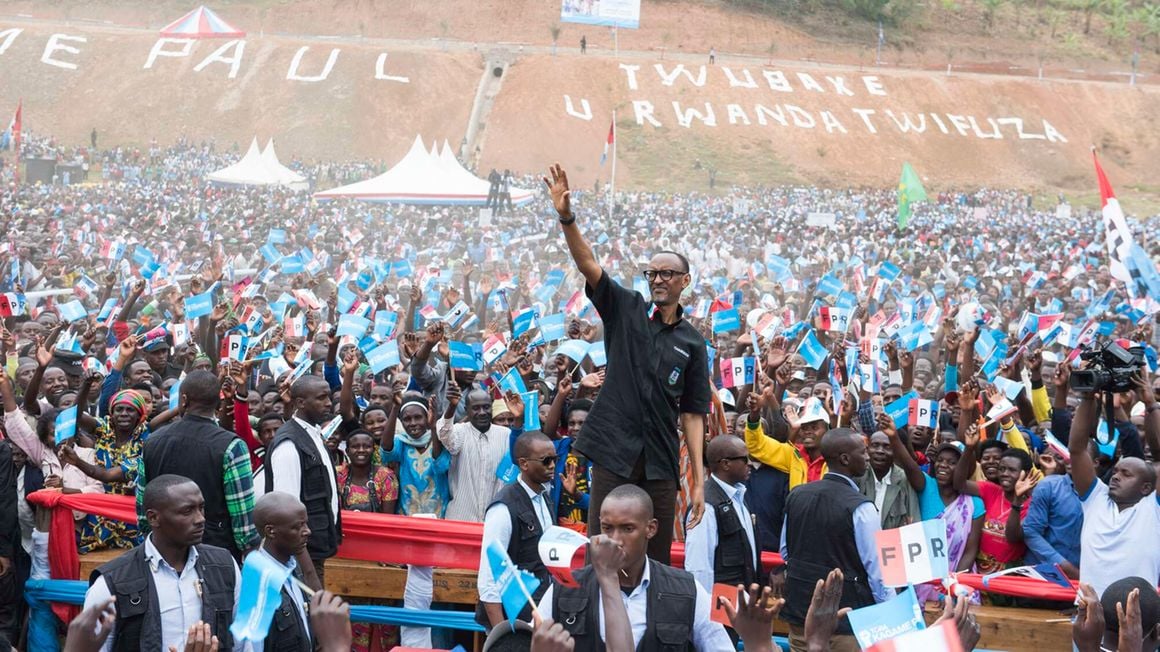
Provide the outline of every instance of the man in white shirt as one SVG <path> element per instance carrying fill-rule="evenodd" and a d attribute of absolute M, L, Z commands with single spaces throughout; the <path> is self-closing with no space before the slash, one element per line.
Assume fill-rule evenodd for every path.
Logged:
<path fill-rule="evenodd" d="M 335 555 L 341 536 L 341 516 L 335 470 L 322 433 L 322 426 L 330 420 L 333 408 L 329 384 L 320 376 L 308 375 L 295 381 L 291 388 L 294 415 L 277 432 L 267 454 L 265 493 L 279 491 L 298 498 L 306 507 L 311 533 L 306 551 L 319 585 L 315 587 L 313 575 L 305 566 L 306 555 L 299 555 L 298 562 L 302 565 L 307 584 L 316 590 L 322 588 L 325 560 Z"/>
<path fill-rule="evenodd" d="M 113 598 L 117 614 L 113 629 L 101 650 L 107 652 L 113 648 L 163 650 L 184 649 L 187 632 L 204 621 L 227 650 L 232 646 L 229 630 L 240 587 L 239 570 L 230 553 L 224 549 L 201 544 L 205 524 L 204 503 L 200 489 L 188 478 L 171 474 L 157 476 L 146 486 L 143 501 L 151 531 L 144 544 L 99 567 L 93 574 L 83 608 L 100 608 Z"/>
<path fill-rule="evenodd" d="M 1157 534 L 1160 530 L 1160 497 L 1156 492 L 1156 470 L 1140 458 L 1124 457 L 1116 463 L 1108 485 L 1098 479 L 1095 465 L 1089 452 L 1088 442 L 1096 431 L 1096 421 L 1100 412 L 1098 403 L 1093 394 L 1084 394 L 1075 413 L 1069 440 L 1071 472 L 1076 493 L 1082 502 L 1084 520 L 1081 534 L 1080 581 L 1091 585 L 1100 596 L 1110 584 L 1126 577 L 1141 577 L 1156 585 L 1160 580 L 1160 546 L 1156 546 Z M 1149 398 L 1144 431 L 1153 450 L 1160 450 L 1156 440 L 1160 418 L 1160 407 L 1156 406 L 1154 397 Z M 1152 390 L 1145 381 L 1146 395 Z"/>
<path fill-rule="evenodd" d="M 487 508 L 505 484 L 495 473 L 503 457 L 509 454 L 509 428 L 493 425 L 491 421 L 492 403 L 486 391 L 474 390 L 467 395 L 468 422 L 456 424 L 452 422 L 462 391 L 453 381 L 447 389 L 447 407 L 442 418 L 437 422 L 437 436 L 452 458 L 448 477 L 452 496 L 445 515 L 445 519 L 474 522 L 482 522 Z M 523 404 L 512 401 L 509 405 L 517 423 L 523 422 Z"/>
<path fill-rule="evenodd" d="M 602 503 L 599 516 L 603 536 L 622 547 L 624 555 L 620 568 L 619 587 L 608 587 L 588 567 L 572 573 L 580 588 L 570 588 L 554 583 L 539 603 L 540 616 L 556 620 L 573 636 L 575 652 L 603 651 L 617 631 L 603 600 L 617 597 L 616 588 L 627 612 L 633 645 L 624 649 L 659 649 L 662 643 L 675 649 L 685 649 L 689 646 L 701 652 L 714 652 L 735 649 L 723 626 L 711 620 L 711 596 L 688 572 L 661 564 L 647 557 L 648 540 L 655 536 L 658 524 L 653 515 L 652 500 L 644 490 L 634 485 L 622 485 L 612 490 Z"/>
<path fill-rule="evenodd" d="M 274 619 L 265 642 L 266 649 L 279 650 L 284 649 L 307 650 L 313 647 L 310 625 L 306 610 L 307 597 L 303 594 L 296 576 L 299 572 L 296 558 L 306 547 L 310 533 L 307 523 L 307 512 L 305 506 L 293 496 L 277 491 L 265 495 L 256 503 L 254 511 L 255 524 L 262 538 L 261 546 L 254 554 L 264 555 L 275 563 L 289 570 L 290 574 L 280 590 L 281 604 L 275 612 Z"/>
<path fill-rule="evenodd" d="M 714 583 L 750 585 L 761 580 L 758 551 L 754 519 L 745 503 L 746 485 L 750 472 L 745 441 L 735 436 L 719 436 L 707 445 L 707 456 L 711 473 L 710 481 L 706 482 L 706 510 L 701 526 L 688 530 L 686 535 L 684 568 L 693 575 L 703 588 L 711 591 Z"/>
<path fill-rule="evenodd" d="M 520 472 L 517 482 L 502 489 L 485 513 L 477 587 L 481 606 L 477 611 L 477 620 L 490 629 L 508 619 L 503 610 L 499 586 L 491 571 L 487 556 L 487 550 L 491 542 L 496 541 L 505 549 L 516 566 L 533 574 L 541 581 L 532 598 L 537 599 L 548 589 L 550 578 L 539 554 L 539 541 L 545 530 L 556 522 L 549 491 L 558 459 L 553 442 L 541 432 L 534 431 L 523 434 L 516 440 L 513 453 Z M 521 620 L 530 620 L 530 605 L 520 616 Z"/>

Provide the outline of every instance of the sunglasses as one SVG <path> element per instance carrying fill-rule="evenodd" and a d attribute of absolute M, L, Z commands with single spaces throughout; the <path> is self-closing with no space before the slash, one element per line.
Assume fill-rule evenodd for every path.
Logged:
<path fill-rule="evenodd" d="M 523 458 L 532 461 L 537 462 L 546 467 L 551 467 L 555 465 L 559 459 L 558 456 L 546 456 L 542 458 Z"/>
<path fill-rule="evenodd" d="M 663 281 L 666 282 L 670 281 L 675 275 L 683 275 L 687 273 L 680 271 L 667 269 L 659 270 L 648 269 L 643 272 L 643 275 L 647 281 L 651 282 L 659 278 Z"/>
<path fill-rule="evenodd" d="M 720 458 L 720 461 L 747 461 L 749 456 L 734 456 L 732 457 L 724 457 Z"/>

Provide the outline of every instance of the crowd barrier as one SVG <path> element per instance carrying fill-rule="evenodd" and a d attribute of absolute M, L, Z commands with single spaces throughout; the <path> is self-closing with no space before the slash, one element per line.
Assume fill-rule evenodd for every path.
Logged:
<path fill-rule="evenodd" d="M 408 564 L 446 568 L 476 570 L 480 559 L 482 524 L 456 521 L 414 518 L 405 516 L 343 511 L 344 540 L 338 551 L 339 557 L 391 564 Z M 40 490 L 27 497 L 33 503 L 54 509 L 49 541 L 50 572 L 53 579 L 78 579 L 80 566 L 73 533 L 72 509 L 121 521 L 136 520 L 134 497 L 105 494 L 63 494 L 56 490 Z M 1072 601 L 1075 596 L 1075 589 L 1069 590 L 1050 582 L 1021 577 L 1000 577 L 988 580 L 979 574 L 962 573 L 957 576 L 960 583 L 978 590 L 1012 596 L 1064 601 Z M 764 552 L 761 560 L 766 569 L 782 565 L 780 554 Z M 684 544 L 673 543 L 672 564 L 682 565 L 684 557 Z M 73 615 L 57 608 L 58 615 L 67 622 Z"/>
<path fill-rule="evenodd" d="M 25 596 L 32 612 L 28 630 L 28 649 L 46 652 L 59 651 L 56 629 L 56 621 L 49 603 L 61 603 L 76 607 L 83 604 L 88 583 L 80 580 L 43 580 L 31 579 L 26 583 Z M 483 632 L 484 628 L 474 621 L 474 613 L 431 610 L 420 610 L 374 605 L 352 605 L 350 611 L 351 621 L 377 624 L 440 628 Z"/>

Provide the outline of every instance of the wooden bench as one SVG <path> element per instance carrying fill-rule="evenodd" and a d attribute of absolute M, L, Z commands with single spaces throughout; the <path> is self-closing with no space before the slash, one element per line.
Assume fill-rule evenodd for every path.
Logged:
<path fill-rule="evenodd" d="M 407 568 L 385 565 L 375 562 L 337 558 L 326 561 L 326 589 L 348 598 L 402 599 L 407 577 Z M 435 569 L 433 579 L 434 602 L 475 605 L 478 600 L 475 571 L 456 569 Z M 95 568 L 121 554 L 120 550 L 104 550 L 80 556 L 81 578 L 86 580 Z"/>
<path fill-rule="evenodd" d="M 1071 625 L 1060 612 L 1047 610 L 980 606 L 971 609 L 983 630 L 979 648 L 1015 652 L 1041 652 L 1045 650 L 1068 650 L 1071 645 Z M 326 583 L 329 590 L 349 598 L 401 599 L 405 588 L 407 569 L 373 562 L 333 558 L 326 563 Z M 468 570 L 436 569 L 434 573 L 434 602 L 475 605 L 477 601 L 476 572 Z M 86 579 L 97 566 L 119 555 L 123 551 L 100 551 L 80 556 L 81 578 Z M 775 620 L 773 634 L 785 637 L 788 633 L 788 626 L 783 620 Z M 935 605 L 929 604 L 925 613 L 928 624 L 936 620 L 941 612 Z"/>

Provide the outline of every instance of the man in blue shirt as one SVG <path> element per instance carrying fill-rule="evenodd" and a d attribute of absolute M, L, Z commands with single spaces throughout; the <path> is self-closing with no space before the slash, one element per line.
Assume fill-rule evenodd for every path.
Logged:
<path fill-rule="evenodd" d="M 1043 563 L 1056 564 L 1071 578 L 1079 579 L 1080 537 L 1083 525 L 1082 504 L 1076 492 L 1070 474 L 1047 476 L 1034 488 L 1034 495 L 1023 523 L 1023 533 L 1027 548 L 1025 560 L 1029 566 Z"/>

